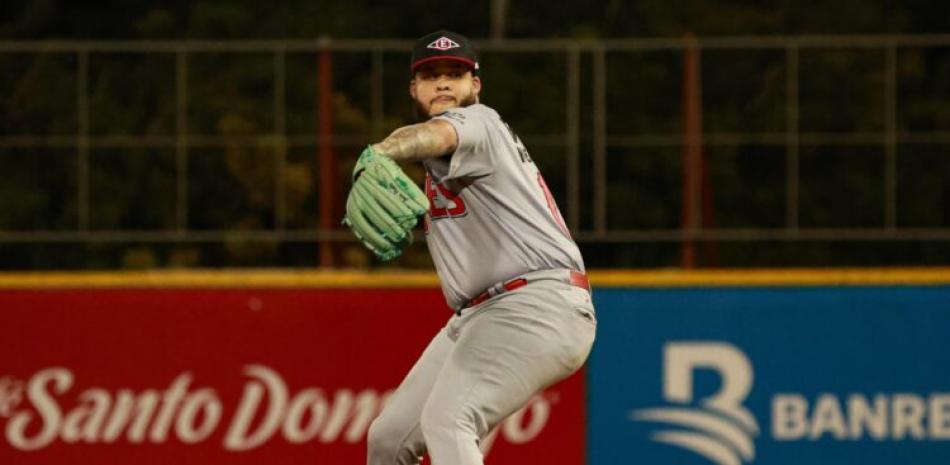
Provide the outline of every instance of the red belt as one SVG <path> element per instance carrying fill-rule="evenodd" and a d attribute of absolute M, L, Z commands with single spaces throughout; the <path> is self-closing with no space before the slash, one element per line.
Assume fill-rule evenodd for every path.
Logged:
<path fill-rule="evenodd" d="M 515 290 L 528 284 L 528 280 L 522 277 L 519 277 L 503 283 L 501 286 L 502 290 L 498 291 L 494 290 L 495 286 L 484 291 L 474 298 L 469 301 L 456 312 L 460 313 L 463 309 L 475 306 L 496 295 Z M 590 285 L 586 274 L 575 271 L 570 271 L 569 280 L 570 285 L 590 291 Z"/>

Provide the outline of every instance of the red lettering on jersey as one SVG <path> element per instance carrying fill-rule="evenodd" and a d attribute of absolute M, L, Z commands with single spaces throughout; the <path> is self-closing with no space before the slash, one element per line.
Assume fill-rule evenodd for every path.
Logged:
<path fill-rule="evenodd" d="M 459 194 L 453 192 L 441 183 L 439 184 L 434 183 L 428 174 L 426 177 L 426 194 L 430 202 L 430 216 L 432 219 L 464 216 L 467 212 L 467 208 L 465 203 Z"/>
<path fill-rule="evenodd" d="M 538 182 L 545 196 L 549 209 L 557 224 L 565 235 L 569 238 L 571 237 L 570 231 L 567 227 L 550 191 L 541 173 L 538 171 Z"/>

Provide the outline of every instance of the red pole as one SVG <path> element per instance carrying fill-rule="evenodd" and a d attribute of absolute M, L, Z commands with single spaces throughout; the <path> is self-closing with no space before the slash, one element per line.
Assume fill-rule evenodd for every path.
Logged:
<path fill-rule="evenodd" d="M 708 161 L 702 153 L 702 227 L 705 229 L 715 229 L 715 214 L 713 188 Z M 703 264 L 707 267 L 717 267 L 719 261 L 717 241 L 703 241 Z"/>
<path fill-rule="evenodd" d="M 681 219 L 684 232 L 690 233 L 701 228 L 702 182 L 702 114 L 700 64 L 700 53 L 698 44 L 692 34 L 688 34 L 685 38 L 687 45 L 684 49 L 683 66 L 683 89 L 682 93 L 683 115 L 683 150 L 682 157 L 683 173 L 682 194 L 683 198 Z M 692 238 L 686 237 L 681 244 L 681 264 L 683 268 L 691 269 L 697 266 L 695 244 Z"/>
<path fill-rule="evenodd" d="M 336 190 L 337 174 L 336 165 L 333 149 L 333 110 L 332 91 L 333 67 L 331 51 L 323 50 L 318 53 L 318 102 L 318 131 L 320 144 L 318 149 L 319 183 L 319 228 L 325 232 L 336 228 L 339 220 L 336 213 Z M 330 240 L 321 240 L 319 246 L 319 263 L 321 267 L 334 267 L 334 243 Z"/>

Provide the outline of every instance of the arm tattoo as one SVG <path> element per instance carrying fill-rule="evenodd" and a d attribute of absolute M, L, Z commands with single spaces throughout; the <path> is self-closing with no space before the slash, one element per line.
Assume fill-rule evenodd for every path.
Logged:
<path fill-rule="evenodd" d="M 448 140 L 442 132 L 429 123 L 420 123 L 399 128 L 381 142 L 372 146 L 376 151 L 397 161 L 415 161 L 445 155 L 454 149 L 455 142 Z"/>

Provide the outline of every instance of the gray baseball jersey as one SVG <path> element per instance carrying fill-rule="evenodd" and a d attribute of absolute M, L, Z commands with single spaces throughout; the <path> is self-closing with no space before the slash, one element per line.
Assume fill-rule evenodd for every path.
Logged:
<path fill-rule="evenodd" d="M 425 222 L 428 245 L 436 267 L 447 303 L 455 310 L 491 286 L 529 272 L 552 269 L 569 269 L 585 271 L 582 257 L 567 228 L 539 170 L 518 137 L 493 109 L 481 103 L 462 108 L 454 108 L 435 117 L 451 123 L 458 134 L 458 147 L 452 155 L 424 160 L 427 173 L 426 190 L 431 206 Z"/>

